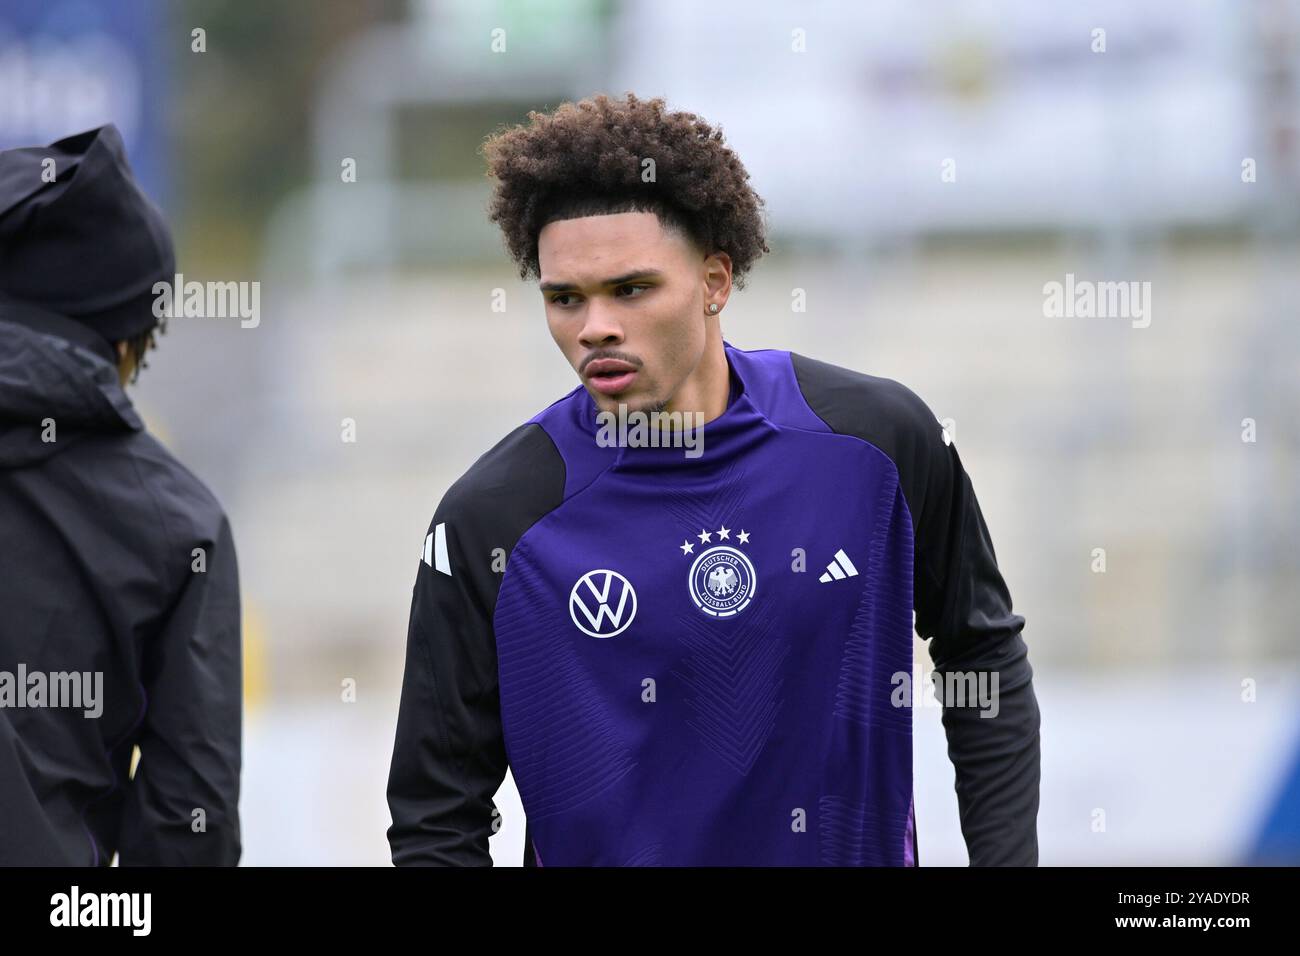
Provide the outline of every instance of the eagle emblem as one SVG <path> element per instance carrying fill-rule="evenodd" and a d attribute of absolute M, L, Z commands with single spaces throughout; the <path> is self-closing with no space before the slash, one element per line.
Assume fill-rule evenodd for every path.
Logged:
<path fill-rule="evenodd" d="M 738 578 L 732 567 L 719 565 L 713 568 L 708 577 L 708 586 L 711 593 L 716 597 L 725 597 L 734 592 L 738 582 Z"/>
<path fill-rule="evenodd" d="M 688 585 L 693 602 L 702 612 L 717 618 L 731 617 L 743 611 L 753 599 L 757 582 L 755 568 L 749 557 L 737 548 L 725 544 L 707 549 L 695 558 L 688 576 Z"/>

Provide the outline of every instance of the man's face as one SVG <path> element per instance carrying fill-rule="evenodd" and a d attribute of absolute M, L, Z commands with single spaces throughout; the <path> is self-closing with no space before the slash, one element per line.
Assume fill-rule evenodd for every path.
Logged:
<path fill-rule="evenodd" d="M 540 230 L 538 245 L 540 281 L 550 332 L 601 411 L 617 412 L 618 404 L 626 404 L 629 411 L 652 412 L 667 409 L 671 400 L 702 360 L 706 344 L 706 317 L 704 310 L 707 259 L 682 235 L 663 228 L 655 213 L 632 212 L 555 221 Z"/>

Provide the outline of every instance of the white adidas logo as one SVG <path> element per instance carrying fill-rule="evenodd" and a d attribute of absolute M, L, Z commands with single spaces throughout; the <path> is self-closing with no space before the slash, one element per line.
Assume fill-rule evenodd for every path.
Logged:
<path fill-rule="evenodd" d="M 835 553 L 834 558 L 827 566 L 827 572 L 820 575 L 819 582 L 826 583 L 835 580 L 839 580 L 857 575 L 858 571 L 844 550 L 840 549 Z"/>
<path fill-rule="evenodd" d="M 451 577 L 451 572 L 447 547 L 444 521 L 436 525 L 435 532 L 427 535 L 424 543 L 422 562 Z"/>

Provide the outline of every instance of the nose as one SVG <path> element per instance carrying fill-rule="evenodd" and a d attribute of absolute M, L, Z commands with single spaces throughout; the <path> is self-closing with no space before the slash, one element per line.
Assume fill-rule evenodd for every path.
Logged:
<path fill-rule="evenodd" d="M 589 349 L 620 344 L 624 341 L 621 325 L 612 314 L 612 310 L 595 298 L 588 305 L 584 313 L 584 321 L 579 336 L 579 343 L 585 348 Z"/>

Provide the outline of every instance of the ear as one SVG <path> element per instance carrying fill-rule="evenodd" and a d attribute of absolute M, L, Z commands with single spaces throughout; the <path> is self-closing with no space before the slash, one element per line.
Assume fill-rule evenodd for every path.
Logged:
<path fill-rule="evenodd" d="M 116 351 L 119 361 L 122 362 L 126 360 L 128 352 L 128 343 L 124 340 L 116 343 Z"/>

